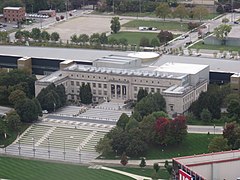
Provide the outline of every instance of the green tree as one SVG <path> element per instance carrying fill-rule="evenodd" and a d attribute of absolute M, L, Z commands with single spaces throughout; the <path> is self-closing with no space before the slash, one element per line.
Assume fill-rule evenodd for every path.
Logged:
<path fill-rule="evenodd" d="M 150 45 L 153 47 L 159 47 L 160 45 L 159 40 L 157 38 L 153 38 L 151 41 Z"/>
<path fill-rule="evenodd" d="M 45 30 L 41 32 L 41 39 L 46 42 L 48 42 L 50 39 L 50 34 L 46 31 Z"/>
<path fill-rule="evenodd" d="M 146 162 L 144 156 L 143 158 L 142 156 L 141 161 L 139 165 L 141 168 L 147 167 L 146 166 Z"/>
<path fill-rule="evenodd" d="M 24 91 L 20 90 L 14 90 L 16 91 L 12 91 L 9 96 L 8 98 L 10 103 L 14 105 L 18 102 L 21 101 L 21 100 L 26 98 L 26 93 Z"/>
<path fill-rule="evenodd" d="M 232 100 L 231 100 L 227 107 L 227 109 L 229 117 L 234 118 L 239 121 L 240 121 L 239 118 L 240 120 L 240 101 L 238 100 L 234 100 L 236 99 Z"/>
<path fill-rule="evenodd" d="M 174 14 L 172 14 L 176 17 L 180 18 L 180 20 L 181 22 L 183 18 L 188 17 L 188 13 L 187 9 L 186 9 L 184 4 L 179 4 L 174 11 Z"/>
<path fill-rule="evenodd" d="M 41 40 L 41 32 L 39 28 L 33 28 L 31 32 L 31 38 L 36 41 L 37 40 Z"/>
<path fill-rule="evenodd" d="M 14 132 L 19 132 L 21 125 L 20 117 L 19 116 L 15 110 L 12 111 L 9 112 L 9 114 L 8 112 L 6 118 L 7 124 L 10 129 L 16 131 Z"/>
<path fill-rule="evenodd" d="M 227 139 L 226 139 L 221 136 L 216 136 L 218 137 L 214 137 L 211 141 L 208 147 L 209 152 L 217 152 L 229 150 L 228 142 Z"/>
<path fill-rule="evenodd" d="M 20 41 L 24 40 L 23 39 L 23 32 L 20 30 L 18 30 L 15 34 L 15 38 Z"/>
<path fill-rule="evenodd" d="M 121 27 L 119 19 L 119 17 L 113 17 L 111 20 L 111 24 L 110 29 L 111 27 L 112 32 L 116 34 L 120 29 Z"/>
<path fill-rule="evenodd" d="M 128 40 L 125 38 L 120 38 L 119 40 L 119 44 L 124 45 L 122 46 L 127 46 L 128 44 Z"/>
<path fill-rule="evenodd" d="M 70 38 L 71 42 L 76 44 L 80 41 L 79 40 L 76 34 L 73 34 Z"/>
<path fill-rule="evenodd" d="M 107 38 L 106 33 L 101 33 L 99 39 L 101 44 L 107 44 L 108 42 L 108 36 Z"/>
<path fill-rule="evenodd" d="M 118 126 L 116 127 L 121 127 L 124 131 L 126 127 L 126 126 L 129 121 L 129 119 L 130 119 L 126 113 L 122 113 L 119 119 L 120 120 L 118 120 L 116 125 Z"/>
<path fill-rule="evenodd" d="M 78 38 L 80 43 L 84 44 L 88 42 L 89 42 L 89 36 L 86 34 L 81 34 L 81 36 L 80 34 Z"/>
<path fill-rule="evenodd" d="M 91 35 L 89 40 L 90 42 L 90 44 L 94 44 L 97 45 L 95 44 L 100 44 L 100 37 L 99 33 L 95 33 Z"/>
<path fill-rule="evenodd" d="M 159 40 L 159 42 L 163 44 L 163 43 L 167 43 L 169 41 L 173 39 L 173 34 L 171 32 L 167 31 L 165 31 L 161 30 L 157 36 Z"/>
<path fill-rule="evenodd" d="M 202 121 L 206 122 L 210 122 L 211 121 L 211 117 L 212 117 L 210 112 L 209 111 L 209 110 L 204 108 L 201 113 L 200 116 Z"/>
<path fill-rule="evenodd" d="M 51 41 L 55 41 L 55 42 L 59 40 L 60 38 L 60 37 L 59 33 L 55 32 L 53 32 L 50 37 Z"/>
<path fill-rule="evenodd" d="M 91 104 L 92 102 L 92 95 L 91 88 L 89 84 L 82 84 L 82 86 L 80 86 L 80 95 L 79 93 L 81 103 L 86 104 Z"/>
<path fill-rule="evenodd" d="M 214 32 L 213 32 L 216 37 L 217 38 L 222 41 L 222 45 L 226 45 L 226 39 L 232 28 L 230 25 L 224 24 L 222 24 L 220 25 L 214 29 Z"/>
<path fill-rule="evenodd" d="M 193 13 L 193 17 L 199 19 L 201 23 L 203 17 L 208 15 L 209 13 L 206 7 L 202 6 L 197 6 L 193 8 L 193 12 L 191 13 Z"/>
<path fill-rule="evenodd" d="M 145 47 L 150 46 L 150 44 L 149 39 L 143 36 L 144 37 L 141 37 L 140 41 L 139 46 Z"/>
<path fill-rule="evenodd" d="M 0 42 L 7 43 L 5 42 L 9 42 L 9 37 L 8 32 L 0 32 Z"/>
<path fill-rule="evenodd" d="M 170 15 L 171 14 L 171 10 L 168 4 L 169 3 L 160 3 L 158 7 L 156 9 L 156 16 L 164 19 L 165 22 L 166 17 Z"/>
<path fill-rule="evenodd" d="M 128 162 L 128 158 L 125 152 L 122 153 L 124 154 L 122 154 L 120 163 L 124 166 L 126 166 Z"/>
<path fill-rule="evenodd" d="M 142 99 L 148 95 L 148 91 L 146 89 L 140 88 L 137 95 L 137 102 L 138 102 Z"/>
<path fill-rule="evenodd" d="M 160 169 L 160 167 L 158 163 L 154 163 L 153 165 L 153 169 L 154 169 L 157 174 Z"/>
<path fill-rule="evenodd" d="M 108 43 L 112 45 L 112 46 L 115 45 L 119 44 L 118 40 L 116 38 L 112 37 L 111 36 L 108 40 Z"/>
<path fill-rule="evenodd" d="M 138 121 L 132 117 L 130 117 L 128 122 L 127 122 L 125 130 L 129 131 L 130 130 L 134 128 L 137 128 L 138 126 Z"/>

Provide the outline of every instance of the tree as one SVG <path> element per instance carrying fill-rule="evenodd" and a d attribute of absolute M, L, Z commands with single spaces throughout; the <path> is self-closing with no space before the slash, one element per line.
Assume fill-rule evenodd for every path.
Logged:
<path fill-rule="evenodd" d="M 151 43 L 150 43 L 152 47 L 159 47 L 160 45 L 159 40 L 157 38 L 153 38 L 151 41 Z"/>
<path fill-rule="evenodd" d="M 60 37 L 59 33 L 55 32 L 53 32 L 50 37 L 51 41 L 55 41 L 55 42 L 59 40 L 60 38 Z"/>
<path fill-rule="evenodd" d="M 174 16 L 180 18 L 180 20 L 181 22 L 183 18 L 188 17 L 188 12 L 184 5 L 185 4 L 179 4 L 174 11 Z"/>
<path fill-rule="evenodd" d="M 132 117 L 130 117 L 128 122 L 127 122 L 125 130 L 128 131 L 129 131 L 134 128 L 137 128 L 138 126 L 138 121 L 135 121 L 137 120 Z"/>
<path fill-rule="evenodd" d="M 230 25 L 224 24 L 222 24 L 220 25 L 214 29 L 214 32 L 213 32 L 216 37 L 217 38 L 222 41 L 222 45 L 226 45 L 226 39 L 232 28 Z"/>
<path fill-rule="evenodd" d="M 120 120 L 118 120 L 116 125 L 118 126 L 116 127 L 121 127 L 124 131 L 127 124 L 128 123 L 130 118 L 128 116 L 126 113 L 122 113 L 119 119 Z"/>
<path fill-rule="evenodd" d="M 233 101 L 232 99 L 228 105 L 227 104 L 227 109 L 229 117 L 235 118 L 236 120 L 240 121 L 239 118 L 240 120 L 240 101 L 235 99 Z"/>
<path fill-rule="evenodd" d="M 193 17 L 199 19 L 201 23 L 203 17 L 208 15 L 209 13 L 207 9 L 208 8 L 206 8 L 203 6 L 197 6 L 193 8 L 193 12 L 191 13 L 193 13 Z"/>
<path fill-rule="evenodd" d="M 127 46 L 128 44 L 128 40 L 125 38 L 120 38 L 119 40 L 119 44 L 124 45 L 122 46 Z"/>
<path fill-rule="evenodd" d="M 144 156 L 143 158 L 142 156 L 141 161 L 139 165 L 142 169 L 143 168 L 146 166 L 146 162 Z"/>
<path fill-rule="evenodd" d="M 99 33 L 95 33 L 91 35 L 89 40 L 90 42 L 90 44 L 100 44 L 100 37 Z"/>
<path fill-rule="evenodd" d="M 206 122 L 210 122 L 211 120 L 211 114 L 208 109 L 206 109 L 204 108 L 201 113 L 200 116 L 202 121 Z"/>
<path fill-rule="evenodd" d="M 165 31 L 161 30 L 157 36 L 159 40 L 160 44 L 161 42 L 162 44 L 167 42 L 173 39 L 173 34 L 171 32 L 167 31 Z"/>
<path fill-rule="evenodd" d="M 84 104 L 91 104 L 92 102 L 92 95 L 91 88 L 89 84 L 82 84 L 82 86 L 80 86 L 80 92 L 79 97 L 80 95 L 80 101 Z"/>
<path fill-rule="evenodd" d="M 101 34 L 99 38 L 101 44 L 107 44 L 108 42 L 108 36 L 107 38 L 106 33 L 101 33 Z"/>
<path fill-rule="evenodd" d="M 157 174 L 158 170 L 159 172 L 160 167 L 158 163 L 154 163 L 153 166 L 153 168 Z"/>
<path fill-rule="evenodd" d="M 218 137 L 214 137 L 211 141 L 208 147 L 209 152 L 217 152 L 229 150 L 228 142 L 227 139 L 226 139 L 221 136 L 216 136 Z"/>
<path fill-rule="evenodd" d="M 20 41 L 22 41 L 23 37 L 23 32 L 20 30 L 18 30 L 15 34 L 15 38 Z"/>
<path fill-rule="evenodd" d="M 167 144 L 166 139 L 166 138 L 168 134 L 168 127 L 170 123 L 169 119 L 161 117 L 159 118 L 158 118 L 155 124 L 155 129 L 156 133 L 158 136 L 157 135 L 158 142 L 154 142 L 161 145 L 165 145 Z"/>
<path fill-rule="evenodd" d="M 76 44 L 80 41 L 79 40 L 76 34 L 72 35 L 70 38 L 71 42 Z"/>
<path fill-rule="evenodd" d="M 164 19 L 165 22 L 166 17 L 171 14 L 171 10 L 168 4 L 169 3 L 160 3 L 158 7 L 156 9 L 156 16 Z"/>
<path fill-rule="evenodd" d="M 86 34 L 82 34 L 78 36 L 80 37 L 78 38 L 80 43 L 84 44 L 89 41 L 89 36 Z"/>
<path fill-rule="evenodd" d="M 149 46 L 150 44 L 149 39 L 143 36 L 144 37 L 141 37 L 139 45 L 145 47 Z"/>
<path fill-rule="evenodd" d="M 216 12 L 220 14 L 223 14 L 225 12 L 224 7 L 220 4 L 219 4 L 216 9 Z"/>
<path fill-rule="evenodd" d="M 112 141 L 106 136 L 105 137 L 100 139 L 100 140 L 97 144 L 95 148 L 97 152 L 103 154 L 101 155 L 106 155 L 112 152 L 113 152 L 111 144 Z"/>
<path fill-rule="evenodd" d="M 41 38 L 41 32 L 39 28 L 33 28 L 31 32 L 31 38 L 36 41 L 36 40 L 40 40 Z"/>
<path fill-rule="evenodd" d="M 115 45 L 119 44 L 118 40 L 116 38 L 112 37 L 111 36 L 108 40 L 108 43 L 112 45 L 112 46 Z"/>
<path fill-rule="evenodd" d="M 124 151 L 121 157 L 121 161 L 120 161 L 123 166 L 126 166 L 128 162 L 128 157 L 127 157 L 125 152 Z"/>
<path fill-rule="evenodd" d="M 227 123 L 223 131 L 223 137 L 227 139 L 228 141 L 228 143 L 229 147 L 234 148 L 235 144 L 238 139 L 240 139 L 239 135 L 238 133 L 240 129 L 239 125 L 235 122 L 230 122 L 232 123 Z"/>
<path fill-rule="evenodd" d="M 14 132 L 19 132 L 21 125 L 20 117 L 19 116 L 15 110 L 12 111 L 9 112 L 9 114 L 8 112 L 6 118 L 7 124 L 10 129 L 16 131 Z"/>
<path fill-rule="evenodd" d="M 142 99 L 148 95 L 148 93 L 146 89 L 140 88 L 137 95 L 137 102 L 138 102 Z"/>
<path fill-rule="evenodd" d="M 41 35 L 41 39 L 44 41 L 48 42 L 50 39 L 50 35 L 47 31 L 43 30 L 45 31 L 42 31 Z"/>
<path fill-rule="evenodd" d="M 8 98 L 10 103 L 14 105 L 18 102 L 21 101 L 21 100 L 26 98 L 26 93 L 24 91 L 20 90 L 14 90 L 16 91 L 12 91 L 9 96 Z"/>
<path fill-rule="evenodd" d="M 113 17 L 111 20 L 111 24 L 110 29 L 111 27 L 112 32 L 116 34 L 120 29 L 121 27 L 119 19 L 119 17 Z"/>

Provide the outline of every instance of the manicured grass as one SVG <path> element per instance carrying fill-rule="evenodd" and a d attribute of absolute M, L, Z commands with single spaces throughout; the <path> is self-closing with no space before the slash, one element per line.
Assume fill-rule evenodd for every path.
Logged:
<path fill-rule="evenodd" d="M 188 28 L 187 23 L 182 23 L 178 21 L 158 21 L 148 20 L 150 21 L 142 20 L 132 20 L 134 21 L 129 21 L 129 22 L 122 25 L 124 27 L 128 27 L 137 28 L 137 29 L 142 26 L 153 27 L 155 27 L 159 29 L 160 30 L 167 30 L 172 31 L 170 30 L 183 31 L 188 31 Z"/>
<path fill-rule="evenodd" d="M 122 167 L 112 167 L 112 168 L 127 172 L 134 174 L 140 175 L 142 176 L 151 177 L 154 172 L 155 172 L 153 168 L 152 169 L 148 168 L 142 168 L 144 169 L 138 168 L 132 168 L 126 167 L 128 168 Z M 169 179 L 170 176 L 166 169 L 160 169 L 158 173 L 159 177 L 161 177 L 163 179 Z"/>
<path fill-rule="evenodd" d="M 177 146 L 159 147 L 151 147 L 146 155 L 147 159 L 166 159 L 174 157 L 182 156 L 186 156 L 196 154 L 208 153 L 208 146 L 212 138 L 219 135 L 198 134 L 188 134 L 186 140 L 185 138 L 184 142 Z"/>
<path fill-rule="evenodd" d="M 28 160 L 9 157 L 0 157 L 0 178 L 9 179 L 14 180 L 12 179 L 21 180 L 128 180 L 132 179 L 132 178 L 118 174 L 107 171 L 94 169 L 89 169 L 88 167 L 75 165 L 63 164 L 52 163 L 40 161 Z"/>
<path fill-rule="evenodd" d="M 216 45 L 210 45 L 202 44 L 202 42 L 199 42 L 195 44 L 190 48 L 197 49 L 209 49 L 213 50 L 226 51 L 239 51 L 240 49 L 240 48 L 236 46 Z"/>
<path fill-rule="evenodd" d="M 111 34 L 108 38 L 113 37 L 119 40 L 121 38 L 126 38 L 128 40 L 128 44 L 134 44 L 139 45 L 140 41 L 141 38 L 144 37 L 148 38 L 151 43 L 151 41 L 153 38 L 157 38 L 157 33 L 143 32 L 119 32 L 116 34 Z"/>
<path fill-rule="evenodd" d="M 4 147 L 9 145 L 17 138 L 18 134 L 18 132 L 14 131 L 10 131 L 9 130 L 8 135 L 6 139 L 5 138 L 0 136 L 0 145 L 4 145 Z M 31 124 L 28 124 L 24 123 L 23 125 L 22 123 L 20 130 L 20 134 L 26 130 Z"/>

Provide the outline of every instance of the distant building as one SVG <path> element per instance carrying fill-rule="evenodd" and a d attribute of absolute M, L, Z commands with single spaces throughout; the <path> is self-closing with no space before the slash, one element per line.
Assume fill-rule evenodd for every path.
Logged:
<path fill-rule="evenodd" d="M 228 151 L 213 153 L 197 155 L 183 157 L 173 158 L 173 174 L 174 178 L 172 179 L 184 180 L 188 179 L 189 180 L 238 180 L 240 177 L 240 173 L 239 169 L 240 165 L 240 150 L 231 150 L 233 151 Z"/>
<path fill-rule="evenodd" d="M 35 84 L 35 93 L 36 95 L 44 88 L 53 83 L 56 85 L 63 84 L 66 89 L 67 99 L 72 100 L 79 101 L 79 89 L 82 84 L 90 84 L 94 101 L 110 100 L 117 101 L 125 101 L 131 99 L 136 100 L 139 89 L 144 89 L 148 91 L 148 93 L 161 93 L 166 101 L 166 109 L 169 114 L 181 114 L 187 111 L 191 104 L 193 102 L 198 99 L 200 93 L 207 90 L 209 79 L 209 65 L 174 63 L 166 63 L 160 66 L 142 66 L 140 59 L 126 56 L 121 56 L 111 55 L 106 57 L 100 58 L 93 61 L 93 65 L 82 65 L 74 64 L 39 80 Z"/>
<path fill-rule="evenodd" d="M 26 12 L 25 13 L 25 8 L 21 7 L 6 7 L 3 9 L 3 13 L 4 19 L 6 22 L 23 22 L 21 21 L 25 20 L 25 16 Z"/>
<path fill-rule="evenodd" d="M 52 17 L 56 16 L 56 12 L 57 11 L 53 10 L 49 9 L 51 10 L 42 10 L 38 11 L 38 14 L 41 15 L 46 15 L 50 17 Z"/>

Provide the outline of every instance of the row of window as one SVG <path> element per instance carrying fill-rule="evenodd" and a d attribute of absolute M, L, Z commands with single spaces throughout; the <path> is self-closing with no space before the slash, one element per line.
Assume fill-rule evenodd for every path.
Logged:
<path fill-rule="evenodd" d="M 102 86 L 105 90 L 107 88 L 107 84 L 97 83 L 92 83 L 92 87 L 94 88 L 99 87 L 97 88 L 102 88 Z M 73 81 L 71 81 L 71 86 L 74 86 L 75 84 L 75 82 Z M 80 86 L 80 82 L 77 81 L 76 84 L 76 86 Z M 82 82 L 81 85 L 85 84 L 85 82 Z M 89 82 L 86 83 L 91 84 Z"/>
<path fill-rule="evenodd" d="M 161 89 L 159 88 L 149 88 L 147 87 L 143 88 L 145 87 L 140 87 L 134 86 L 134 91 L 137 92 L 141 89 L 144 89 L 148 92 L 155 93 L 156 92 L 160 93 L 161 91 Z M 162 91 L 166 90 L 167 89 L 162 89 Z"/>

